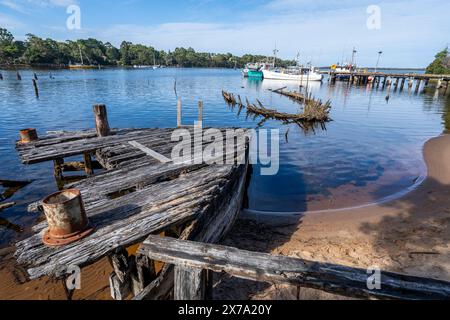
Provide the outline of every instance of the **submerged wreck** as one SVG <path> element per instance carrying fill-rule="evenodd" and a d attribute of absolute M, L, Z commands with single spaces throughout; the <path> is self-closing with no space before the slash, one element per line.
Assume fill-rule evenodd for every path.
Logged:
<path fill-rule="evenodd" d="M 245 107 L 248 115 L 260 116 L 264 118 L 263 122 L 269 119 L 279 120 L 286 124 L 294 123 L 300 126 L 303 130 L 307 131 L 319 125 L 325 130 L 325 123 L 331 121 L 330 115 L 331 105 L 331 100 L 324 103 L 320 100 L 316 100 L 311 98 L 304 100 L 304 105 L 303 112 L 292 114 L 280 112 L 274 109 L 270 109 L 263 106 L 263 104 L 257 99 L 257 105 L 254 103 L 250 103 L 248 99 L 246 99 L 246 104 L 243 103 L 241 97 L 228 92 L 222 91 L 222 96 L 229 105 L 239 107 L 239 114 Z"/>

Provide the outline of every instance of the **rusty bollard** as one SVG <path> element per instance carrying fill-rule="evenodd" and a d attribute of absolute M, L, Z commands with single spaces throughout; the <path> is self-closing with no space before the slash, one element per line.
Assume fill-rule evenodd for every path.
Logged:
<path fill-rule="evenodd" d="M 45 214 L 49 227 L 42 238 L 45 245 L 52 246 L 60 246 L 69 244 L 77 241 L 87 236 L 94 231 L 94 228 L 90 227 L 88 219 L 86 215 L 80 191 L 76 189 L 71 189 L 58 192 L 47 197 L 43 201 L 43 206 Z"/>
<path fill-rule="evenodd" d="M 25 144 L 39 140 L 38 139 L 38 137 L 36 129 L 30 128 L 26 129 L 20 130 L 20 139 L 21 137 L 20 143 Z"/>

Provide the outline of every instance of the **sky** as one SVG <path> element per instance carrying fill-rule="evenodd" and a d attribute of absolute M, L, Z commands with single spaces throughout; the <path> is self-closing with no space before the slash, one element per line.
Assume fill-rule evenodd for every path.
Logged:
<path fill-rule="evenodd" d="M 0 26 L 11 31 L 17 39 L 23 40 L 28 32 L 44 38 L 49 37 L 58 40 L 78 39 L 92 37 L 119 46 L 123 40 L 150 45 L 161 50 L 172 50 L 178 47 L 191 47 L 198 51 L 229 53 L 241 55 L 246 53 L 272 55 L 275 47 L 279 50 L 278 57 L 293 59 L 299 54 L 301 63 L 311 62 L 317 66 L 326 66 L 342 61 L 350 61 L 353 47 L 357 50 L 356 61 L 359 66 L 374 66 L 378 58 L 378 52 L 382 51 L 380 67 L 425 67 L 432 61 L 435 54 L 450 43 L 450 0 L 339 0 L 121 0 L 0 0 Z M 66 9 L 72 5 L 77 5 L 80 10 L 80 29 L 68 29 L 66 22 L 71 15 Z"/>

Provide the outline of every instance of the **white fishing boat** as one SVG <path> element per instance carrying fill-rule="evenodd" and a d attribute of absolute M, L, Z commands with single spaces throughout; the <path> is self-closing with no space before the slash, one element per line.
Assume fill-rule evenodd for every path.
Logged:
<path fill-rule="evenodd" d="M 307 68 L 299 67 L 294 67 L 292 68 L 281 68 L 267 69 L 263 70 L 264 79 L 279 80 L 285 80 L 305 82 L 310 81 L 323 81 L 323 75 L 317 72 L 314 67 Z"/>

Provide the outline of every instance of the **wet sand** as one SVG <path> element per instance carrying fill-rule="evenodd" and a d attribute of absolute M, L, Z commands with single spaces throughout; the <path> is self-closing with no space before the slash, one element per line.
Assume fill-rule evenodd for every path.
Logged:
<path fill-rule="evenodd" d="M 350 209 L 333 212 L 309 213 L 303 215 L 278 217 L 254 215 L 243 213 L 223 244 L 254 251 L 268 252 L 313 260 L 347 265 L 364 268 L 377 266 L 385 270 L 450 281 L 450 135 L 444 135 L 428 141 L 424 147 L 424 154 L 428 169 L 428 178 L 416 190 L 397 200 L 361 208 Z M 61 280 L 56 282 L 46 278 L 29 282 L 25 282 L 25 270 L 14 264 L 12 256 L 13 248 L 0 250 L 0 299 L 67 299 Z M 302 289 L 298 293 L 296 287 L 271 285 L 232 278 L 222 274 L 216 276 L 215 298 L 232 299 L 296 299 L 298 295 L 303 299 L 339 299 L 340 297 L 309 289 Z M 95 264 L 83 269 L 82 276 L 82 290 L 75 292 L 73 299 L 109 299 L 108 276 L 112 270 L 105 258 Z"/>

